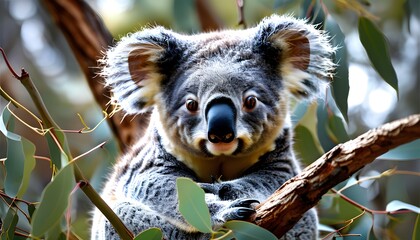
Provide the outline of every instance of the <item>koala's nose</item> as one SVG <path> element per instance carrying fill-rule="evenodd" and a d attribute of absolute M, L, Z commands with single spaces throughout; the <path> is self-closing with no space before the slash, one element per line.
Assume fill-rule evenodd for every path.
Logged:
<path fill-rule="evenodd" d="M 228 143 L 232 142 L 235 138 L 236 132 L 236 111 L 234 106 L 230 99 L 216 99 L 211 102 L 208 106 L 206 110 L 206 117 L 208 125 L 208 138 L 210 142 L 215 143 L 223 142 L 224 143 Z"/>

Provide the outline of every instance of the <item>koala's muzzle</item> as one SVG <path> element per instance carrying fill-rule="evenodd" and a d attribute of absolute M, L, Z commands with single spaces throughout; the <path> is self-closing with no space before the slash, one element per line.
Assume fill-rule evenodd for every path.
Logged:
<path fill-rule="evenodd" d="M 220 99 L 216 99 L 209 103 L 206 109 L 206 117 L 208 125 L 208 138 L 210 142 L 215 143 L 223 142 L 224 143 L 230 143 L 235 139 L 236 135 L 236 110 L 231 100 L 229 99 L 222 98 Z"/>

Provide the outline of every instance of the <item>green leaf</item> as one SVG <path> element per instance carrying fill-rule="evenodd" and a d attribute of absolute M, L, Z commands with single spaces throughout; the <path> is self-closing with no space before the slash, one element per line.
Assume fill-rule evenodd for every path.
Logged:
<path fill-rule="evenodd" d="M 348 70 L 349 66 L 348 59 L 347 48 L 345 42 L 345 36 L 336 22 L 331 16 L 327 16 L 325 28 L 331 37 L 331 45 L 338 47 L 335 54 L 333 61 L 337 65 L 336 70 L 332 84 L 332 94 L 337 105 L 344 118 L 348 121 L 347 110 L 348 112 L 348 103 L 347 101 L 349 93 L 349 74 Z"/>
<path fill-rule="evenodd" d="M 6 136 L 7 146 L 7 159 L 5 162 L 6 172 L 5 185 L 5 189 L 6 193 L 10 196 L 15 196 L 20 199 L 26 191 L 28 186 L 31 173 L 35 166 L 35 161 L 34 157 L 35 151 L 35 146 L 28 140 L 22 137 L 7 130 L 7 124 L 13 126 L 14 120 L 12 117 L 10 120 L 10 113 L 8 109 L 4 108 L 0 118 L 3 120 L 0 123 L 0 131 Z"/>
<path fill-rule="evenodd" d="M 323 8 L 319 1 L 309 0 L 304 0 L 302 4 L 299 4 L 302 6 L 301 17 L 304 18 L 308 19 L 308 21 L 312 24 L 314 24 L 317 29 L 322 29 L 324 28 L 325 18 L 325 14 L 323 10 Z"/>
<path fill-rule="evenodd" d="M 19 198 L 23 197 L 24 193 L 25 193 L 29 185 L 30 177 L 33 170 L 36 162 L 34 157 L 35 153 L 35 146 L 33 143 L 26 139 L 22 137 L 22 144 L 25 162 L 24 164 L 23 175 L 21 184 L 19 188 L 19 192 L 17 193 L 17 197 Z"/>
<path fill-rule="evenodd" d="M 60 218 L 60 220 L 52 226 L 49 229 L 45 234 L 45 239 L 48 240 L 66 240 L 66 234 L 64 234 L 61 224 L 63 218 Z"/>
<path fill-rule="evenodd" d="M 209 210 L 205 201 L 205 194 L 203 190 L 194 182 L 190 179 L 181 177 L 176 179 L 176 184 L 179 202 L 179 210 L 185 219 L 188 223 L 196 228 L 201 232 L 206 233 L 212 233 L 211 220 Z"/>
<path fill-rule="evenodd" d="M 416 140 L 409 143 L 401 145 L 396 148 L 391 150 L 384 154 L 379 157 L 378 159 L 391 160 L 419 160 L 420 158 L 420 140 Z"/>
<path fill-rule="evenodd" d="M 13 118 L 9 119 L 11 115 L 8 109 L 5 107 L 1 113 L 0 130 L 6 138 L 7 152 L 5 164 L 6 174 L 5 181 L 4 185 L 6 194 L 10 196 L 16 196 L 19 190 L 19 186 L 20 186 L 23 175 L 24 161 L 23 152 L 21 144 L 21 137 L 14 133 L 7 130 L 7 125 L 11 126 L 12 129 L 14 124 Z"/>
<path fill-rule="evenodd" d="M 32 218 L 34 211 L 35 213 L 36 208 L 34 204 L 28 204 L 27 207 L 28 212 L 30 217 Z"/>
<path fill-rule="evenodd" d="M 4 219 L 3 226 L 2 224 L 1 230 L 0 237 L 1 235 L 1 240 L 6 239 L 14 239 L 14 235 L 15 229 L 19 219 L 16 211 L 13 207 L 9 207 L 9 208 Z"/>
<path fill-rule="evenodd" d="M 64 213 L 68 205 L 69 199 L 70 194 L 75 185 L 75 182 L 73 174 L 73 166 L 69 164 L 61 170 L 58 173 L 55 177 L 52 182 L 47 185 L 42 194 L 40 204 L 33 214 L 32 223 L 32 230 L 31 234 L 36 237 L 40 237 L 46 232 L 50 229 L 54 227 L 60 220 Z"/>
<path fill-rule="evenodd" d="M 196 9 L 196 5 L 195 0 L 174 0 L 173 3 L 173 14 L 175 21 L 175 25 L 177 29 L 183 32 L 188 32 L 192 33 L 197 32 L 200 30 L 199 22 Z"/>
<path fill-rule="evenodd" d="M 336 115 L 332 115 L 328 117 L 328 124 L 326 130 L 331 139 L 336 143 L 343 143 L 349 140 L 349 136 L 348 135 L 343 121 L 342 118 Z"/>
<path fill-rule="evenodd" d="M 151 228 L 142 232 L 135 237 L 134 240 L 160 240 L 163 238 L 162 231 L 158 228 Z"/>
<path fill-rule="evenodd" d="M 291 114 L 291 119 L 293 126 L 296 126 L 300 120 L 304 117 L 306 112 L 307 112 L 308 106 L 308 101 L 303 101 L 299 103 L 294 107 L 293 114 Z"/>
<path fill-rule="evenodd" d="M 211 239 L 221 239 L 219 240 L 230 239 L 228 240 L 236 238 L 235 237 L 232 231 L 226 228 L 221 228 L 217 231 L 212 233 Z"/>
<path fill-rule="evenodd" d="M 233 233 L 235 237 L 235 239 L 240 240 L 258 240 L 262 239 L 267 240 L 277 240 L 277 237 L 269 231 L 254 224 L 247 222 L 235 220 L 225 222 L 224 227 L 225 227 L 233 231 Z"/>
<path fill-rule="evenodd" d="M 335 104 L 330 93 L 327 96 L 328 105 L 319 104 L 317 111 L 317 120 L 318 118 L 317 131 L 318 137 L 324 151 L 327 152 L 339 143 L 345 142 L 348 138 L 346 130 L 346 126 L 339 109 Z"/>
<path fill-rule="evenodd" d="M 416 213 L 420 214 L 420 208 L 416 206 L 403 202 L 398 200 L 394 200 L 387 204 L 386 211 L 391 212 L 393 211 L 404 210 L 404 209 L 409 210 Z"/>
<path fill-rule="evenodd" d="M 323 224 L 319 224 L 318 226 L 318 230 L 324 232 L 334 232 L 337 230 L 327 225 Z"/>
<path fill-rule="evenodd" d="M 2 111 L 0 118 L 1 118 L 0 125 L 0 130 L 6 138 L 12 140 L 16 141 L 20 141 L 21 139 L 22 138 L 18 135 L 12 132 L 8 131 L 6 125 L 7 127 L 11 114 L 7 108 L 5 107 Z"/>
<path fill-rule="evenodd" d="M 412 238 L 412 240 L 416 240 L 420 239 L 420 214 L 418 214 L 416 219 L 414 228 Z"/>
<path fill-rule="evenodd" d="M 298 125 L 295 129 L 295 137 L 294 148 L 299 154 L 299 158 L 304 162 L 308 164 L 311 163 L 320 157 L 322 154 L 319 149 L 316 142 L 315 141 L 313 136 L 309 130 L 309 129 L 302 125 Z"/>
<path fill-rule="evenodd" d="M 292 3 L 296 3 L 296 0 L 275 0 L 274 5 L 274 9 L 277 9 L 281 7 L 285 8 L 286 7 Z"/>
<path fill-rule="evenodd" d="M 62 152 L 57 144 L 51 135 L 53 133 L 49 132 L 45 137 L 46 137 L 49 151 L 51 160 L 53 164 L 58 168 L 56 169 L 60 169 L 67 164 L 68 160 L 67 156 Z M 63 133 L 64 132 L 56 131 L 54 133 L 58 141 L 61 145 L 62 146 L 64 146 L 65 141 L 65 137 Z"/>
<path fill-rule="evenodd" d="M 317 132 L 317 119 L 316 114 L 317 104 L 313 102 L 307 109 L 305 114 L 299 121 L 297 125 L 294 130 L 295 134 L 294 141 L 294 149 L 298 152 L 299 156 L 303 161 L 304 163 L 309 164 L 321 156 L 323 152 L 323 150 L 318 139 Z"/>
<path fill-rule="evenodd" d="M 23 149 L 21 141 L 15 141 L 7 138 L 7 158 L 5 162 L 6 175 L 5 182 L 5 192 L 10 196 L 17 196 L 20 187 L 22 183 L 24 167 L 24 158 Z"/>
<path fill-rule="evenodd" d="M 374 68 L 378 73 L 389 85 L 395 89 L 398 96 L 398 79 L 390 58 L 388 43 L 386 38 L 382 32 L 367 18 L 363 17 L 359 18 L 358 28 L 360 40 L 365 49 L 370 60 Z"/>

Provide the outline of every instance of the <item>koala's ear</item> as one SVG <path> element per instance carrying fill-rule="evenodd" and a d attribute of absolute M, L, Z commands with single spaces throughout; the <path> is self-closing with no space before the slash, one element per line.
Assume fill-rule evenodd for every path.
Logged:
<path fill-rule="evenodd" d="M 179 60 L 181 53 L 181 44 L 176 34 L 161 27 L 158 27 L 150 29 L 146 29 L 127 36 L 121 39 L 115 47 L 108 50 L 105 57 L 102 61 L 103 65 L 102 74 L 108 87 L 110 87 L 113 94 L 113 100 L 125 110 L 128 114 L 134 114 L 144 112 L 155 103 L 155 99 L 159 95 L 161 83 L 171 72 L 177 65 L 175 59 Z"/>
<path fill-rule="evenodd" d="M 263 56 L 271 65 L 277 69 L 283 80 L 286 88 L 295 96 L 299 98 L 311 98 L 318 95 L 322 89 L 324 89 L 331 77 L 334 65 L 331 59 L 332 55 L 335 50 L 332 48 L 323 32 L 316 29 L 311 25 L 302 20 L 295 19 L 291 17 L 274 15 L 265 19 L 256 27 L 257 31 L 255 39 L 256 46 Z"/>

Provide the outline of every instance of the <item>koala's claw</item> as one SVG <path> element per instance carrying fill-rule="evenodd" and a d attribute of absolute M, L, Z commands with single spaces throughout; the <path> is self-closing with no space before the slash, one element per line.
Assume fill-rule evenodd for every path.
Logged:
<path fill-rule="evenodd" d="M 255 210 L 251 208 L 243 207 L 234 207 L 236 208 L 231 208 L 226 211 L 224 215 L 224 219 L 225 221 L 232 220 L 243 220 L 247 218 L 254 213 L 255 213 Z"/>
<path fill-rule="evenodd" d="M 256 204 L 259 204 L 260 202 L 258 200 L 254 199 L 241 199 L 234 201 L 231 205 L 231 207 L 239 207 L 254 208 L 252 207 Z"/>
<path fill-rule="evenodd" d="M 243 220 L 248 218 L 248 217 L 256 212 L 254 208 L 255 208 L 255 204 L 259 203 L 259 201 L 254 199 L 240 199 L 232 202 L 228 208 L 224 211 L 223 217 L 225 221 L 232 220 Z"/>
<path fill-rule="evenodd" d="M 237 209 L 237 218 L 235 219 L 245 219 L 256 212 L 254 209 L 242 207 Z"/>

